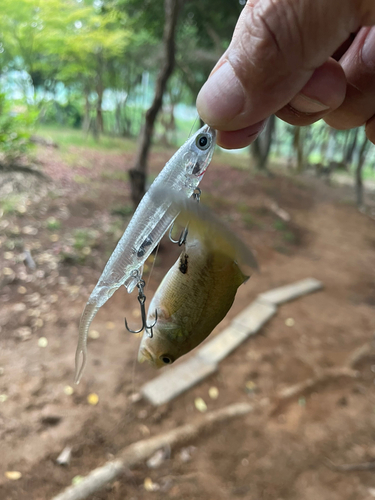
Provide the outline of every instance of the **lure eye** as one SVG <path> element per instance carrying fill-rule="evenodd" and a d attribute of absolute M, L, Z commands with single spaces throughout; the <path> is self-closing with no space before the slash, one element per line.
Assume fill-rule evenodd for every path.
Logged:
<path fill-rule="evenodd" d="M 172 358 L 170 356 L 166 355 L 162 355 L 161 357 L 160 355 L 161 362 L 162 360 L 164 364 L 172 364 L 173 362 Z"/>
<path fill-rule="evenodd" d="M 199 134 L 196 139 L 196 145 L 200 150 L 204 151 L 208 149 L 211 143 L 210 138 L 207 134 Z"/>

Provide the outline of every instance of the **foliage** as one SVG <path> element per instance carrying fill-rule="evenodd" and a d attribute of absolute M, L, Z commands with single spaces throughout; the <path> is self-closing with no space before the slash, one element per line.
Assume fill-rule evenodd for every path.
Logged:
<path fill-rule="evenodd" d="M 11 104 L 6 98 L 5 93 L 0 93 L 0 163 L 4 166 L 8 166 L 17 162 L 24 156 L 28 154 L 32 146 L 30 140 L 30 136 L 37 117 L 36 111 L 21 104 L 17 106 Z"/>

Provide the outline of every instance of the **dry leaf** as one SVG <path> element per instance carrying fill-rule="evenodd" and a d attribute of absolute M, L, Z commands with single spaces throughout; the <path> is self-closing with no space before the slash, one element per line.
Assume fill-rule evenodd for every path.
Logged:
<path fill-rule="evenodd" d="M 90 405 L 97 405 L 99 401 L 99 396 L 95 393 L 91 393 L 87 396 L 87 400 Z"/>
<path fill-rule="evenodd" d="M 74 393 L 74 389 L 70 386 L 69 385 L 64 387 L 64 393 L 69 396 L 73 394 Z"/>
<path fill-rule="evenodd" d="M 160 488 L 159 484 L 153 482 L 151 478 L 147 477 L 144 481 L 144 489 L 149 492 L 151 492 L 158 491 Z"/>
<path fill-rule="evenodd" d="M 43 348 L 47 347 L 48 343 L 48 339 L 45 337 L 40 337 L 38 340 L 38 346 Z"/>
<path fill-rule="evenodd" d="M 217 399 L 219 395 L 219 391 L 217 387 L 211 387 L 208 392 L 211 399 Z"/>
<path fill-rule="evenodd" d="M 88 334 L 88 337 L 92 339 L 98 339 L 100 337 L 100 333 L 98 331 L 94 330 L 90 330 Z"/>
<path fill-rule="evenodd" d="M 17 480 L 21 478 L 22 476 L 21 472 L 17 471 L 6 471 L 5 474 L 6 477 L 11 480 Z"/>
<path fill-rule="evenodd" d="M 205 402 L 202 398 L 199 397 L 195 399 L 194 403 L 197 410 L 203 413 L 207 411 L 207 406 Z"/>

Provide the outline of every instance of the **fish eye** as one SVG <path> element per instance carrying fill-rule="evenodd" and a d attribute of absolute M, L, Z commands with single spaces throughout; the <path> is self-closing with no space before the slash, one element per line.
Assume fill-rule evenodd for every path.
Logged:
<path fill-rule="evenodd" d="M 199 134 L 196 139 L 196 145 L 199 149 L 203 151 L 208 149 L 210 145 L 211 142 L 209 136 L 206 134 Z"/>
<path fill-rule="evenodd" d="M 168 355 L 163 355 L 161 356 L 160 357 L 161 361 L 163 361 L 163 363 L 168 364 L 174 363 L 173 362 L 172 358 Z"/>

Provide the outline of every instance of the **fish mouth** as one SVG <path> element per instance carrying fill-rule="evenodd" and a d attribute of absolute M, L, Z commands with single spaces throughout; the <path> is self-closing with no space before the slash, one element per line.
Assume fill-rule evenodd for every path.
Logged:
<path fill-rule="evenodd" d="M 152 363 L 153 361 L 153 357 L 149 351 L 147 349 L 143 348 L 139 350 L 138 355 L 138 362 L 141 363 L 147 361 Z"/>
<path fill-rule="evenodd" d="M 160 360 L 154 357 L 151 353 L 147 348 L 143 348 L 139 350 L 138 355 L 138 361 L 139 363 L 143 363 L 146 361 L 153 366 L 153 367 L 158 369 L 166 365 Z"/>

